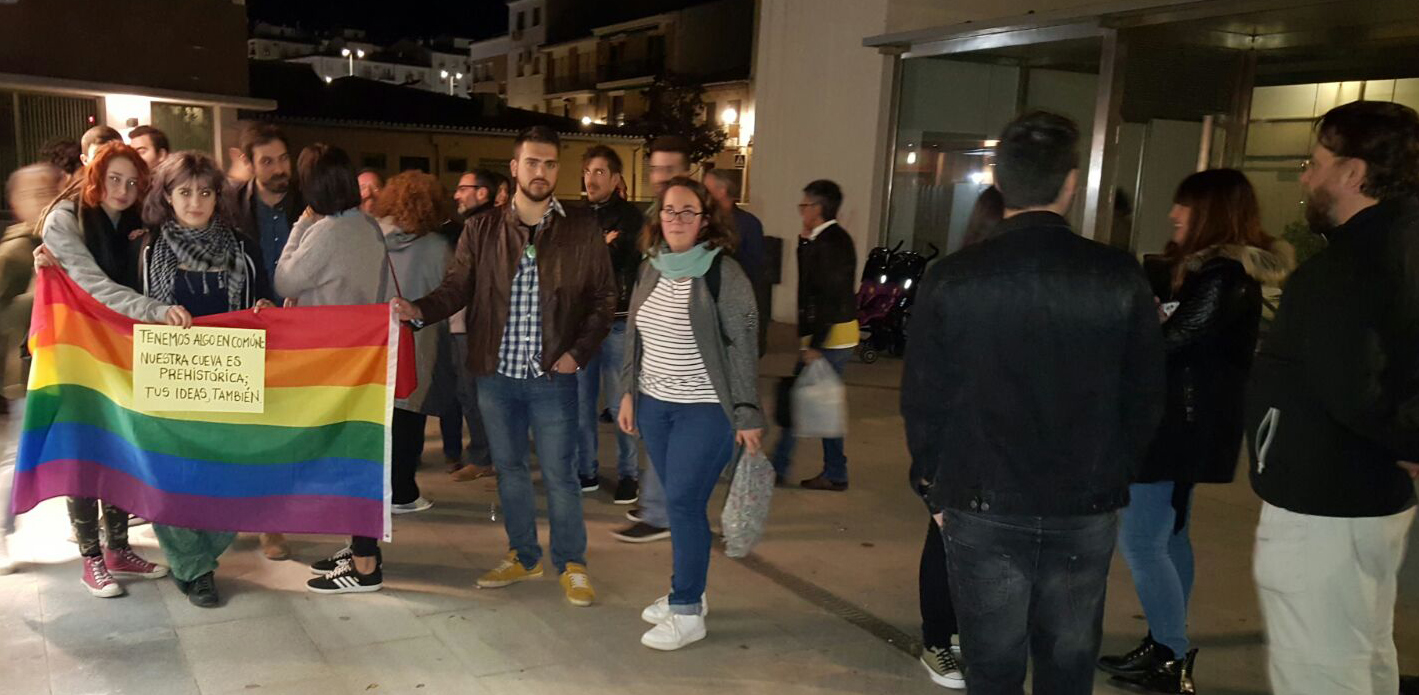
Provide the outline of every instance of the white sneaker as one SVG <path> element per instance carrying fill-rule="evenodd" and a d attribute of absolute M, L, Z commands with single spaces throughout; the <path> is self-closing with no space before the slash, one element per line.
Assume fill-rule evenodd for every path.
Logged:
<path fill-rule="evenodd" d="M 673 614 L 668 620 L 657 625 L 643 635 L 641 641 L 644 646 L 661 651 L 675 651 L 705 638 L 706 634 L 705 618 L 701 616 Z"/>
<path fill-rule="evenodd" d="M 429 509 L 433 506 L 432 502 L 421 496 L 414 501 L 404 504 L 395 504 L 391 505 L 391 513 L 397 515 L 424 511 Z"/>
<path fill-rule="evenodd" d="M 0 576 L 6 575 L 12 573 L 15 569 L 15 564 L 8 554 L 7 541 L 6 536 L 0 532 Z"/>
<path fill-rule="evenodd" d="M 661 597 L 644 609 L 641 615 L 643 621 L 655 625 L 663 623 L 669 619 L 672 614 L 669 606 L 668 595 Z M 702 593 L 700 617 L 707 616 L 708 609 L 707 600 Z"/>

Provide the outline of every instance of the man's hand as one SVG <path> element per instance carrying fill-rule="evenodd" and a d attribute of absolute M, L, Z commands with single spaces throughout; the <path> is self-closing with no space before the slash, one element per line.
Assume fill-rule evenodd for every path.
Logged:
<path fill-rule="evenodd" d="M 561 356 L 554 364 L 551 371 L 555 373 L 568 374 L 573 374 L 578 371 L 579 366 L 575 359 L 568 353 Z"/>
<path fill-rule="evenodd" d="M 1404 461 L 1399 461 L 1395 464 L 1402 469 L 1413 479 L 1419 479 L 1419 463 Z"/>
<path fill-rule="evenodd" d="M 298 300 L 294 298 L 287 298 L 283 299 L 283 308 L 293 308 L 298 306 Z"/>
<path fill-rule="evenodd" d="M 422 320 L 423 315 L 421 310 L 406 299 L 400 298 L 394 298 L 391 302 L 391 306 L 397 318 L 401 321 L 417 321 Z"/>
<path fill-rule="evenodd" d="M 261 310 L 275 308 L 274 303 L 268 299 L 261 299 L 257 301 L 252 310 L 254 314 L 259 314 Z"/>
<path fill-rule="evenodd" d="M 610 245 L 618 239 L 621 233 L 619 230 L 612 230 L 604 233 L 605 244 Z"/>
<path fill-rule="evenodd" d="M 806 364 L 811 364 L 819 359 L 823 357 L 822 353 L 818 350 L 810 348 L 806 348 L 801 352 L 802 361 Z"/>

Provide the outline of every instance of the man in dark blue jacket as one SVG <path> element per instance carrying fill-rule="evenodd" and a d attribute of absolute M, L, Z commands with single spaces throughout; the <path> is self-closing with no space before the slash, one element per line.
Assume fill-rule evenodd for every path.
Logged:
<path fill-rule="evenodd" d="M 1153 295 L 1138 263 L 1129 254 L 1074 235 L 1065 217 L 1077 186 L 1078 130 L 1064 117 L 1037 111 L 1014 120 L 1000 136 L 994 175 L 1007 209 L 996 236 L 943 259 L 928 273 L 914 309 L 902 388 L 902 410 L 912 462 L 911 481 L 923 492 L 933 512 L 942 512 L 950 582 L 966 664 L 967 689 L 982 693 L 1021 692 L 1029 659 L 1033 658 L 1034 693 L 1091 694 L 1101 635 L 1106 582 L 1117 531 L 1117 511 L 1128 503 L 1128 485 L 1162 416 L 1165 389 L 1163 340 Z"/>
<path fill-rule="evenodd" d="M 717 204 L 731 222 L 738 238 L 738 246 L 734 254 L 736 260 L 740 263 L 754 288 L 760 317 L 766 317 L 769 310 L 767 272 L 767 262 L 762 222 L 754 215 L 738 205 L 741 191 L 739 182 L 724 169 L 712 169 L 704 175 L 704 184 Z M 759 321 L 759 356 L 766 353 L 767 319 Z"/>

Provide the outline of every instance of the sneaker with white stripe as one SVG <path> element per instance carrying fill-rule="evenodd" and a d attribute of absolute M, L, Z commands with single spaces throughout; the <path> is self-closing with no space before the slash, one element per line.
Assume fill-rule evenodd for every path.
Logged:
<path fill-rule="evenodd" d="M 334 571 L 308 581 L 307 586 L 308 590 L 315 593 L 332 594 L 375 592 L 382 588 L 382 571 L 378 564 L 371 574 L 362 574 L 356 571 L 352 559 L 339 560 Z"/>

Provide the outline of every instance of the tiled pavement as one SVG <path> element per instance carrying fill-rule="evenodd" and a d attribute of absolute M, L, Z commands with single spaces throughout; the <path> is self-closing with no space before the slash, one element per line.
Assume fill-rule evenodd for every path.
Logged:
<path fill-rule="evenodd" d="M 125 582 L 130 594 L 120 599 L 96 600 L 84 591 L 62 504 L 54 500 L 23 518 L 12 551 L 26 563 L 21 572 L 0 579 L 0 692 L 6 695 L 296 693 L 579 693 L 937 693 L 919 664 L 899 647 L 823 608 L 827 594 L 851 604 L 882 632 L 918 636 L 916 568 L 927 519 L 905 484 L 906 456 L 896 402 L 900 363 L 888 359 L 874 366 L 849 366 L 852 430 L 848 445 L 853 488 L 845 494 L 783 490 L 776 495 L 769 534 L 750 565 L 714 555 L 710 584 L 710 638 L 678 653 L 656 653 L 639 645 L 641 607 L 667 590 L 670 543 L 630 546 L 612 541 L 607 532 L 624 522 L 607 489 L 586 497 L 590 567 L 599 602 L 583 610 L 566 604 L 554 577 L 501 590 L 479 591 L 471 582 L 506 551 L 500 518 L 492 520 L 496 495 L 491 482 L 451 483 L 443 472 L 433 426 L 421 481 L 434 509 L 396 519 L 395 542 L 386 547 L 386 589 L 373 595 L 321 596 L 304 592 L 308 563 L 339 547 L 337 538 L 294 538 L 295 562 L 270 562 L 261 557 L 253 536 L 243 536 L 223 558 L 218 577 L 226 605 L 213 611 L 193 608 L 168 580 Z M 1265 692 L 1261 627 L 1249 572 L 1257 502 L 1244 484 L 1198 488 L 1194 522 L 1199 574 L 1191 612 L 1192 633 L 1200 650 L 1198 691 L 1215 695 Z M 1105 650 L 1127 649 L 1145 630 L 1125 565 L 1117 560 L 1110 581 Z M 1401 660 L 1413 672 L 1419 663 L 1419 572 L 1407 567 L 1397 624 Z M 816 474 L 817 446 L 799 448 L 797 478 Z M 161 556 L 147 526 L 134 529 L 135 544 L 153 560 Z M 786 374 L 792 357 L 781 350 L 764 361 L 765 374 Z M 1118 692 L 1100 679 L 1097 692 Z"/>

